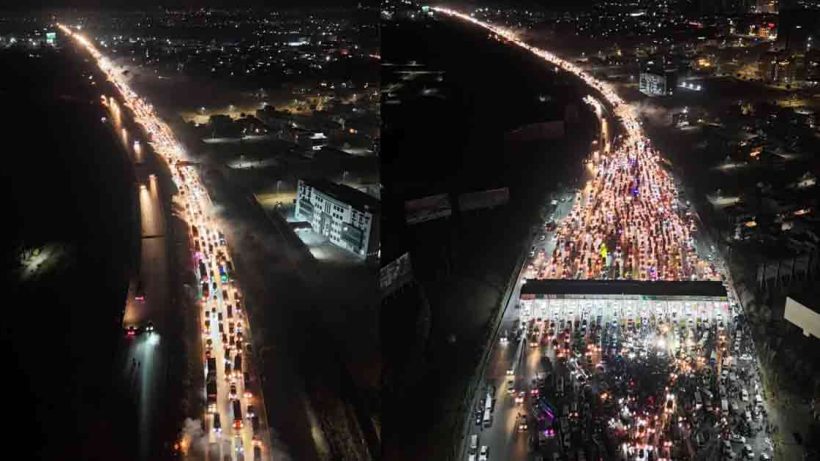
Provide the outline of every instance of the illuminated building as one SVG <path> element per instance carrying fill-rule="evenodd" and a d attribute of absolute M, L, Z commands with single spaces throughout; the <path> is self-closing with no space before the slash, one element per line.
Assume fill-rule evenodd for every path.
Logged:
<path fill-rule="evenodd" d="M 295 217 L 299 220 L 307 221 L 314 231 L 328 238 L 331 243 L 354 253 L 362 258 L 376 258 L 379 250 L 379 239 L 378 232 L 380 204 L 376 199 L 362 192 L 344 185 L 337 184 L 324 180 L 299 180 L 296 201 Z"/>
<path fill-rule="evenodd" d="M 665 96 L 673 94 L 674 83 L 673 75 L 669 72 L 664 72 L 646 71 L 640 73 L 639 84 L 639 90 L 644 94 L 648 96 Z"/>

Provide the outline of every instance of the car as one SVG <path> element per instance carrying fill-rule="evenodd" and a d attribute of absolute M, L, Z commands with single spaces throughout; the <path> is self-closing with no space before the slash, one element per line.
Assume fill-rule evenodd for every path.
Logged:
<path fill-rule="evenodd" d="M 741 443 L 745 444 L 746 440 L 746 438 L 738 434 L 734 433 L 733 432 L 730 436 L 729 440 L 734 443 Z"/>
<path fill-rule="evenodd" d="M 236 399 L 237 397 L 237 389 L 235 384 L 231 384 L 230 389 L 230 398 L 232 399 Z"/>
<path fill-rule="evenodd" d="M 479 461 L 488 461 L 489 451 L 488 446 L 484 445 L 482 445 L 480 450 L 479 453 Z"/>
<path fill-rule="evenodd" d="M 253 405 L 247 405 L 246 413 L 246 417 L 250 419 L 251 418 L 255 415 L 255 409 Z"/>
<path fill-rule="evenodd" d="M 475 424 L 480 426 L 482 423 L 483 417 L 483 413 L 479 413 L 478 415 L 477 413 L 475 420 Z"/>

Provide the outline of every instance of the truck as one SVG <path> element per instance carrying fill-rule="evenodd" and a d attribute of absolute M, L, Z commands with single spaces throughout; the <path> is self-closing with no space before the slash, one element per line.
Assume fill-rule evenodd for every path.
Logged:
<path fill-rule="evenodd" d="M 203 300 L 207 299 L 210 295 L 210 286 L 208 282 L 206 281 L 202 281 L 201 285 L 202 297 Z"/>
<path fill-rule="evenodd" d="M 149 333 L 153 331 L 153 323 L 150 318 L 151 303 L 145 303 L 145 292 L 143 282 L 141 276 L 135 276 L 130 282 L 125 305 L 123 311 L 122 322 L 123 328 L 127 336 L 135 336 L 136 334 L 144 331 Z"/>
<path fill-rule="evenodd" d="M 217 387 L 215 378 L 208 378 L 206 385 L 207 402 L 208 406 L 208 411 L 215 412 L 216 408 L 217 398 Z"/>
<path fill-rule="evenodd" d="M 241 404 L 239 398 L 232 401 L 233 410 L 234 424 L 234 429 L 242 429 L 242 417 Z"/>
<path fill-rule="evenodd" d="M 215 412 L 213 416 L 213 428 L 214 432 L 221 432 L 221 423 L 220 416 L 218 412 Z"/>
<path fill-rule="evenodd" d="M 221 280 L 223 283 L 227 283 L 229 281 L 229 277 L 226 269 L 223 263 L 218 265 L 219 269 L 219 272 Z"/>
<path fill-rule="evenodd" d="M 241 373 L 242 371 L 242 355 L 241 353 L 237 353 L 234 359 L 234 368 L 233 368 L 235 373 Z"/>

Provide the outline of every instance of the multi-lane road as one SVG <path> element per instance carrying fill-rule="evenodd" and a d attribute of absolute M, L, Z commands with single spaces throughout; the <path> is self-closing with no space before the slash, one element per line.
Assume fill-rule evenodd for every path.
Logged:
<path fill-rule="evenodd" d="M 481 21 L 461 12 L 443 8 L 432 8 L 436 12 L 483 28 L 499 39 L 528 51 L 556 68 L 573 74 L 602 99 L 603 104 L 590 97 L 585 99 L 598 113 L 602 132 L 597 151 L 591 153 L 587 161 L 588 177 L 566 216 L 557 223 L 555 234 L 548 234 L 548 247 L 530 255 L 529 265 L 516 283 L 521 284 L 524 278 L 666 280 L 717 280 L 722 277 L 715 264 L 699 256 L 696 245 L 694 213 L 679 204 L 680 197 L 673 177 L 660 165 L 660 156 L 644 133 L 635 109 L 624 101 L 610 84 L 596 79 L 576 65 L 542 49 L 527 44 L 510 30 Z M 488 385 L 478 386 L 467 415 L 469 429 L 459 452 L 482 461 L 486 458 L 482 447 L 487 446 L 491 459 L 529 459 L 527 431 L 518 432 L 519 413 L 526 413 L 515 400 L 521 384 L 525 390 L 546 363 L 556 363 L 552 346 L 530 347 L 526 321 L 513 306 L 519 298 L 513 292 L 500 325 L 502 342 L 490 344 L 490 359 L 482 377 Z M 488 392 L 495 401 L 485 406 L 492 409 L 492 420 L 482 416 Z M 504 332 L 513 330 L 513 324 L 524 333 L 520 340 Z M 614 131 L 603 114 L 609 113 L 617 123 Z M 620 132 L 612 142 L 608 141 L 613 131 Z M 476 434 L 479 439 L 478 447 L 471 447 Z M 532 328 L 543 329 L 543 324 L 534 323 Z M 516 386 L 515 394 L 507 391 Z M 729 297 L 735 302 L 731 288 Z M 543 332 L 538 331 L 539 343 Z"/>
<path fill-rule="evenodd" d="M 73 38 L 95 61 L 99 68 L 116 90 L 116 94 L 101 97 L 115 118 L 125 116 L 120 106 L 124 106 L 151 148 L 167 169 L 174 187 L 172 203 L 167 204 L 188 226 L 188 242 L 191 248 L 190 263 L 196 275 L 203 356 L 201 360 L 205 386 L 201 393 L 208 412 L 201 417 L 205 424 L 207 447 L 204 454 L 194 452 L 200 445 L 197 441 L 182 439 L 181 450 L 197 457 L 204 455 L 205 459 L 271 459 L 267 419 L 260 384 L 249 355 L 250 329 L 241 292 L 234 278 L 232 258 L 214 213 L 213 204 L 198 175 L 169 126 L 158 116 L 152 105 L 133 91 L 121 69 L 100 53 L 91 41 L 63 25 L 58 25 L 63 32 Z M 167 253 L 163 239 L 166 227 L 156 176 L 152 174 L 142 183 L 138 170 L 140 217 L 142 232 L 141 267 L 145 268 L 144 295 L 148 303 L 173 304 L 173 298 L 162 292 L 167 285 L 153 278 L 166 278 L 153 266 L 160 265 L 168 269 Z M 156 332 L 146 332 L 132 358 L 133 372 L 144 381 L 156 383 L 142 367 L 151 367 L 144 352 L 163 337 L 161 325 L 156 325 Z M 137 142 L 131 148 L 137 164 L 145 154 L 144 148 Z M 127 145 L 132 142 L 126 127 L 119 127 L 124 141 Z M 147 433 L 151 428 L 141 428 Z"/>
<path fill-rule="evenodd" d="M 500 325 L 499 342 L 492 345 L 486 369 L 481 378 L 482 383 L 473 399 L 467 416 L 469 427 L 465 441 L 464 452 L 469 452 L 469 445 L 472 435 L 478 435 L 479 445 L 490 446 L 492 459 L 527 459 L 530 452 L 527 432 L 519 432 L 517 427 L 518 415 L 526 412 L 515 401 L 515 396 L 508 392 L 508 381 L 511 377 L 521 390 L 542 371 L 540 348 L 533 348 L 528 344 L 527 319 L 517 306 L 522 284 L 529 275 L 525 267 L 511 293 Z M 551 252 L 554 248 L 555 238 L 554 232 L 543 228 L 531 246 L 528 261 Z M 570 193 L 554 194 L 556 203 L 548 221 L 556 221 L 564 218 L 572 207 L 575 195 Z M 492 385 L 495 390 L 495 404 L 493 408 L 491 425 L 484 425 L 483 414 L 479 414 L 478 409 L 483 409 L 487 386 L 483 383 Z"/>

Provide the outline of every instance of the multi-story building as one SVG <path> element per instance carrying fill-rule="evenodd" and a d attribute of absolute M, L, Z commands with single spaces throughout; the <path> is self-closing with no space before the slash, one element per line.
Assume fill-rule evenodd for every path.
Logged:
<path fill-rule="evenodd" d="M 763 80 L 771 83 L 786 84 L 794 83 L 798 78 L 798 68 L 804 61 L 803 56 L 785 51 L 771 51 L 762 55 L 759 62 L 759 69 Z"/>
<path fill-rule="evenodd" d="M 673 94 L 674 82 L 673 76 L 670 72 L 660 71 L 662 72 L 648 71 L 644 71 L 640 73 L 639 84 L 639 88 L 640 92 L 648 96 L 664 96 Z"/>
<path fill-rule="evenodd" d="M 378 200 L 364 193 L 352 188 L 325 180 L 298 180 L 295 214 L 296 219 L 303 220 L 309 223 L 314 231 L 328 238 L 331 243 L 352 252 L 364 259 L 376 259 L 379 254 L 379 216 L 380 204 Z"/>

